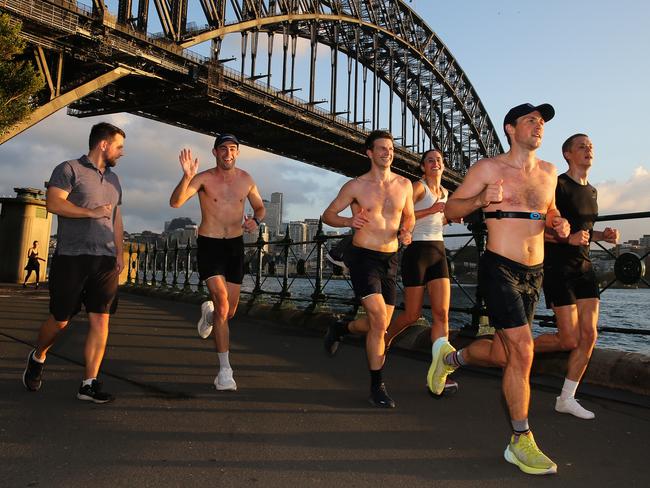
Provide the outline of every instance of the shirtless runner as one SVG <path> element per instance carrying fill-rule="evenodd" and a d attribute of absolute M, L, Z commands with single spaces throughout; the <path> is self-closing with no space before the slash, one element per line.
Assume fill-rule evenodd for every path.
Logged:
<path fill-rule="evenodd" d="M 375 407 L 394 408 L 395 404 L 386 391 L 382 376 L 385 350 L 385 335 L 393 313 L 396 300 L 397 251 L 400 242 L 407 245 L 411 242 L 411 234 L 415 221 L 412 196 L 412 187 L 409 180 L 393 173 L 390 168 L 393 160 L 393 136 L 387 131 L 372 131 L 366 139 L 365 146 L 371 165 L 370 171 L 346 183 L 323 214 L 323 222 L 334 227 L 351 227 L 355 230 L 352 247 L 345 257 L 355 293 L 360 299 L 366 313 L 364 317 L 348 323 L 339 322 L 330 326 L 325 337 L 325 349 L 332 356 L 337 352 L 341 337 L 348 333 L 366 334 L 366 351 L 371 380 L 369 401 Z M 348 207 L 352 207 L 352 218 L 338 215 Z"/>
<path fill-rule="evenodd" d="M 171 195 L 170 204 L 174 209 L 181 206 L 198 192 L 201 210 L 201 223 L 198 230 L 197 255 L 199 278 L 205 280 L 211 300 L 203 303 L 201 307 L 202 316 L 198 324 L 198 333 L 203 338 L 207 338 L 214 328 L 214 338 L 220 367 L 214 383 L 217 390 L 237 390 L 229 358 L 229 321 L 236 313 L 244 271 L 244 254 L 243 231 L 254 232 L 265 215 L 265 208 L 255 183 L 248 172 L 235 167 L 236 159 L 239 154 L 239 140 L 232 134 L 222 134 L 216 138 L 212 153 L 216 159 L 216 167 L 198 173 L 198 159 L 192 159 L 191 149 L 182 149 L 179 159 L 183 172 L 183 177 Z M 254 212 L 253 216 L 244 216 L 244 207 L 247 199 Z"/>
<path fill-rule="evenodd" d="M 533 340 L 530 327 L 542 283 L 545 227 L 552 228 L 556 234 L 566 238 L 569 232 L 569 224 L 560 214 L 555 205 L 556 167 L 536 157 L 535 152 L 541 145 L 545 123 L 554 116 L 554 108 L 546 103 L 538 106 L 523 104 L 509 110 L 504 120 L 504 130 L 511 148 L 507 153 L 479 161 L 471 167 L 459 188 L 451 196 L 445 208 L 447 219 L 459 219 L 482 207 L 488 230 L 487 250 L 481 258 L 479 269 L 479 288 L 486 301 L 490 324 L 497 330 L 493 340 L 478 340 L 457 352 L 445 338 L 438 339 L 433 349 L 434 361 L 428 377 L 429 388 L 435 393 L 442 392 L 447 374 L 464 365 L 503 366 L 503 391 L 509 412 L 513 433 L 504 453 L 505 459 L 529 474 L 557 473 L 557 465 L 538 448 L 528 425 L 530 390 L 529 379 L 533 358 Z"/>

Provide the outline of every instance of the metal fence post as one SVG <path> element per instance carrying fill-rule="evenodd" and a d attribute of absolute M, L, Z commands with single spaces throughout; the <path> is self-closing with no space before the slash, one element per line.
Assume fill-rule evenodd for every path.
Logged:
<path fill-rule="evenodd" d="M 178 266 L 179 248 L 179 244 L 177 239 L 175 239 L 174 250 L 174 258 L 172 272 L 172 288 L 176 289 L 178 284 Z"/>
<path fill-rule="evenodd" d="M 322 218 L 319 218 L 319 222 L 317 232 L 314 238 L 316 249 L 316 267 L 315 288 L 313 294 L 311 295 L 312 301 L 311 305 L 309 307 L 310 311 L 314 312 L 321 308 L 323 303 L 326 298 L 322 291 L 323 252 L 323 247 L 326 240 L 322 225 Z"/>
<path fill-rule="evenodd" d="M 495 330 L 490 327 L 484 300 L 480 290 L 480 286 L 476 286 L 476 299 L 475 304 L 472 310 L 472 318 L 471 325 L 462 327 L 461 331 L 461 335 L 474 337 L 482 335 L 493 334 Z M 480 270 L 480 265 L 481 257 L 486 249 L 487 227 L 482 217 L 482 213 L 475 213 L 473 218 L 471 218 L 467 228 L 473 235 L 476 243 L 477 255 L 477 283 Z"/>
<path fill-rule="evenodd" d="M 258 295 L 262 293 L 261 282 L 263 266 L 263 260 L 262 258 L 263 248 L 266 243 L 262 235 L 262 229 L 260 226 L 258 229 L 258 237 L 256 241 L 257 256 L 256 271 L 255 286 L 252 292 L 253 299 L 256 299 Z"/>
<path fill-rule="evenodd" d="M 165 240 L 163 248 L 162 266 L 161 285 L 163 288 L 168 286 L 167 281 L 168 254 L 169 249 L 168 247 L 167 240 Z"/>
<path fill-rule="evenodd" d="M 156 287 L 157 279 L 156 281 L 156 276 L 158 264 L 157 256 L 158 254 L 157 241 L 154 241 L 153 247 L 152 266 L 152 276 L 151 285 L 152 287 Z"/>
<path fill-rule="evenodd" d="M 187 244 L 185 248 L 186 252 L 185 263 L 185 277 L 183 285 L 183 290 L 187 292 L 190 288 L 190 284 L 189 279 L 191 272 L 191 250 L 190 239 L 188 238 Z"/>

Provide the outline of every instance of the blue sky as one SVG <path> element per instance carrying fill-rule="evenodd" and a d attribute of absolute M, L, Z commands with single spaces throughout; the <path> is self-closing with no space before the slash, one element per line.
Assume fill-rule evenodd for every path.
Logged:
<path fill-rule="evenodd" d="M 543 2 L 462 0 L 447 1 L 413 0 L 409 4 L 443 40 L 472 82 L 495 125 L 499 127 L 508 108 L 523 102 L 552 103 L 556 110 L 556 118 L 547 124 L 545 138 L 538 156 L 556 164 L 561 173 L 567 168 L 560 154 L 561 142 L 576 131 L 591 135 L 597 157 L 589 180 L 598 188 L 601 214 L 650 210 L 650 156 L 641 142 L 648 139 L 650 104 L 650 63 L 646 60 L 650 46 L 650 31 L 646 25 L 650 16 L 650 3 L 644 1 L 548 0 Z M 209 152 L 212 141 L 209 137 L 120 113 L 109 118 L 127 131 L 126 151 L 117 168 L 122 180 L 125 194 L 123 211 L 127 231 L 162 230 L 164 220 L 183 215 L 200 218 L 196 201 L 178 210 L 167 207 L 168 197 L 180 177 L 177 155 L 181 147 L 190 147 L 199 155 L 202 169 L 214 163 Z M 41 186 L 55 164 L 85 153 L 88 128 L 99 119 L 77 119 L 67 116 L 64 109 L 0 147 L 0 195 L 10 195 L 14 186 Z M 244 147 L 238 164 L 253 174 L 264 197 L 275 191 L 284 191 L 288 219 L 294 220 L 318 216 L 346 179 L 303 164 Z M 624 240 L 650 233 L 650 218 L 637 223 L 620 223 Z M 238 56 L 239 38 L 232 37 L 223 45 Z M 202 23 L 197 11 L 193 9 L 189 16 Z M 110 0 L 107 5 L 114 11 L 116 2 Z M 239 69 L 237 61 L 228 66 Z"/>

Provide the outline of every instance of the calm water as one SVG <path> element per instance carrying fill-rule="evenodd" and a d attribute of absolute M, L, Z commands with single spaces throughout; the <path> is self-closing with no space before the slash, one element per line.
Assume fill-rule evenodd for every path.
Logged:
<path fill-rule="evenodd" d="M 601 310 L 599 326 L 631 329 L 650 330 L 650 314 L 647 309 L 650 302 L 650 289 L 607 289 L 601 297 Z M 603 332 L 598 337 L 597 347 L 650 354 L 650 336 Z M 332 280 L 325 283 L 323 293 L 343 299 L 349 299 L 352 295 L 351 285 L 345 280 Z M 314 289 L 314 280 L 298 278 L 290 282 L 290 290 L 292 298 L 300 297 L 308 300 Z M 469 308 L 473 303 L 457 285 L 452 285 L 452 307 Z M 469 315 L 453 311 L 450 316 L 450 327 L 455 330 L 471 322 Z M 263 291 L 280 292 L 282 288 L 280 279 L 276 277 L 266 277 L 262 284 Z M 242 287 L 242 292 L 249 292 L 253 290 L 255 282 L 251 275 L 245 275 Z M 551 315 L 551 311 L 546 309 L 543 294 L 536 310 L 537 315 Z M 533 327 L 534 335 L 551 332 L 553 328 L 539 327 L 536 323 Z M 473 300 L 476 292 L 475 285 L 462 285 Z M 193 289 L 197 283 L 197 277 L 194 273 L 190 279 Z M 349 306 L 342 306 L 341 311 L 350 310 Z M 423 314 L 430 319 L 430 315 L 426 309 Z M 183 283 L 182 272 L 178 282 Z M 402 301 L 400 293 L 398 304 Z M 158 272 L 158 279 L 162 278 Z"/>

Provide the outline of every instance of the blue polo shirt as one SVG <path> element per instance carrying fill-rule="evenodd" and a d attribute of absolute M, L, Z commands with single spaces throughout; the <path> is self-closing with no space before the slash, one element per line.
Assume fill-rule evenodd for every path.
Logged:
<path fill-rule="evenodd" d="M 122 190 L 117 175 L 107 166 L 102 173 L 85 154 L 78 159 L 64 162 L 55 167 L 47 185 L 59 188 L 69 193 L 67 200 L 80 207 L 92 209 L 107 204 L 111 204 L 114 210 L 111 219 L 73 218 L 58 216 L 57 245 L 55 254 L 64 255 L 73 255 L 116 256 L 114 229 L 115 210 L 122 202 Z"/>

